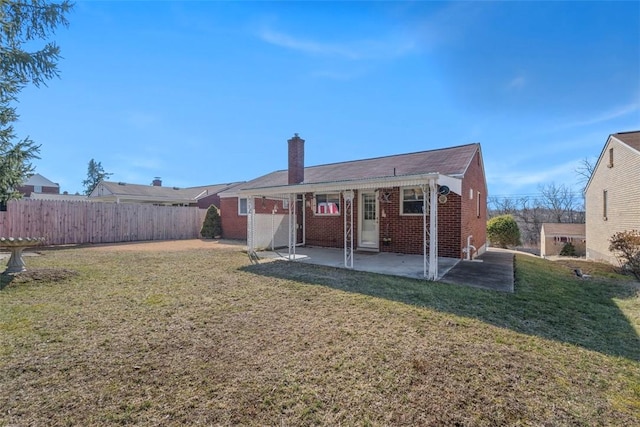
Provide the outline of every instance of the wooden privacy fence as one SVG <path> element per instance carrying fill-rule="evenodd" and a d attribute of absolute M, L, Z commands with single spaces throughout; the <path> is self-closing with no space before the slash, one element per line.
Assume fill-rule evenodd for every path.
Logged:
<path fill-rule="evenodd" d="M 107 243 L 152 240 L 169 240 L 198 238 L 207 210 L 194 207 L 158 206 L 142 204 L 121 204 L 101 202 L 32 200 L 22 199 L 7 202 L 7 212 L 0 212 L 0 237 L 44 237 L 46 245 L 93 243 Z"/>

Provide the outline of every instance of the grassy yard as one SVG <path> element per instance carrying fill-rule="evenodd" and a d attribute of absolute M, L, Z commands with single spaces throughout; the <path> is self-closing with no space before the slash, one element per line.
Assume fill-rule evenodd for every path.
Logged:
<path fill-rule="evenodd" d="M 580 267 L 598 275 L 589 281 L 576 280 L 568 265 L 519 255 L 516 261 L 516 293 L 512 294 L 313 266 L 280 262 L 250 265 L 245 254 L 229 249 L 165 252 L 104 252 L 81 249 L 48 250 L 26 260 L 34 274 L 9 282 L 0 293 L 0 425 L 415 425 L 635 425 L 640 417 L 640 299 L 638 284 L 595 265 L 585 264 Z"/>

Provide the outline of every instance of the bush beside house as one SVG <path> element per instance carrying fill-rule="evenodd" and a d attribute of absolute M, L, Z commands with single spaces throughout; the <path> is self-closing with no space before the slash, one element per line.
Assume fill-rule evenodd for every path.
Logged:
<path fill-rule="evenodd" d="M 204 238 L 219 238 L 222 234 L 222 228 L 221 219 L 218 208 L 215 205 L 211 205 L 208 209 L 201 231 L 201 236 Z"/>

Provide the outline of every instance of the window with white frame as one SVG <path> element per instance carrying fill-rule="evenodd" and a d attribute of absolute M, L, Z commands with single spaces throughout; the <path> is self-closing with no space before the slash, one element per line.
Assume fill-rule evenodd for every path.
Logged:
<path fill-rule="evenodd" d="M 34 192 L 37 193 L 42 193 L 42 186 L 39 185 L 35 185 L 34 188 Z"/>
<path fill-rule="evenodd" d="M 422 188 L 418 187 L 414 187 L 410 188 L 403 188 L 401 192 L 401 214 L 406 215 L 422 215 L 423 213 L 424 194 Z"/>
<path fill-rule="evenodd" d="M 339 215 L 340 197 L 340 193 L 326 193 L 324 194 L 315 194 L 315 214 L 320 215 Z"/>
<path fill-rule="evenodd" d="M 248 213 L 248 202 L 247 198 L 238 198 L 238 215 L 247 215 Z"/>

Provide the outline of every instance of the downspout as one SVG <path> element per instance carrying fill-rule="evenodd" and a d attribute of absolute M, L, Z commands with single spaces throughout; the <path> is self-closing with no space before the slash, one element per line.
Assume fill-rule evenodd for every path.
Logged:
<path fill-rule="evenodd" d="M 473 248 L 473 250 L 474 254 L 477 250 L 475 246 L 471 245 L 471 241 L 473 238 L 472 234 L 467 237 L 467 244 L 465 249 L 466 255 L 466 260 L 468 260 L 468 261 L 472 259 L 472 253 L 471 248 Z"/>

